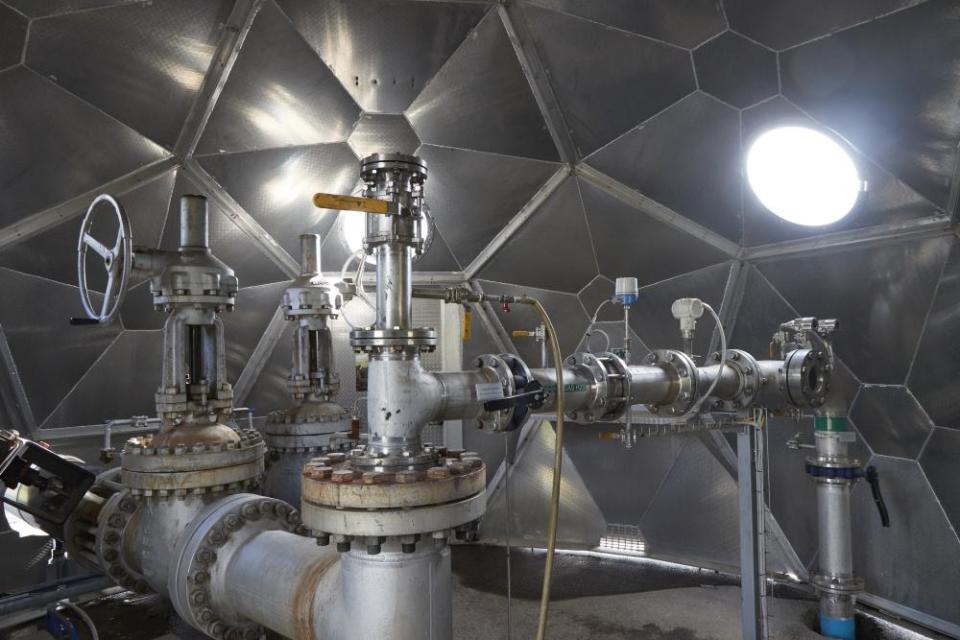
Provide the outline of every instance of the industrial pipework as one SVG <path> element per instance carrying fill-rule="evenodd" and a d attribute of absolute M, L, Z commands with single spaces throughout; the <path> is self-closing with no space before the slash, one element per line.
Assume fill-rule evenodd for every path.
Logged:
<path fill-rule="evenodd" d="M 302 469 L 311 459 L 331 450 L 331 436 L 349 427 L 350 413 L 334 401 L 341 385 L 335 368 L 330 322 L 338 318 L 340 309 L 352 296 L 351 290 L 323 278 L 321 271 L 321 242 L 318 234 L 300 235 L 301 249 L 301 271 L 284 292 L 281 307 L 286 319 L 295 324 L 292 341 L 292 365 L 288 380 L 288 388 L 295 404 L 291 407 L 270 413 L 262 430 L 268 449 L 263 489 L 265 494 L 283 500 L 292 505 L 300 505 Z M 343 434 L 342 443 L 332 448 L 339 449 L 350 444 L 348 434 Z"/>
<path fill-rule="evenodd" d="M 558 514 L 563 416 L 583 422 L 616 420 L 637 403 L 665 419 L 683 420 L 705 411 L 737 411 L 753 406 L 808 408 L 821 406 L 830 384 L 832 354 L 815 346 L 796 347 L 779 359 L 758 360 L 746 352 L 721 348 L 705 366 L 683 351 L 653 350 L 645 364 L 633 365 L 612 353 L 578 353 L 562 362 L 554 341 L 554 368 L 531 369 L 513 354 L 481 355 L 471 371 L 429 372 L 421 363 L 421 353 L 437 347 L 435 329 L 412 326 L 412 259 L 423 250 L 430 222 L 422 203 L 427 164 L 414 156 L 377 154 L 361 160 L 361 176 L 366 186 L 363 198 L 317 195 L 317 205 L 367 211 L 365 250 L 377 260 L 376 322 L 350 334 L 354 348 L 369 354 L 368 440 L 347 452 L 324 452 L 305 465 L 302 474 L 302 526 L 297 511 L 280 500 L 235 492 L 262 472 L 264 444 L 256 433 L 241 432 L 221 423 L 229 417 L 232 391 L 224 378 L 221 312 L 232 308 L 238 284 L 232 272 L 207 249 L 205 201 L 188 197 L 182 203 L 183 232 L 180 252 L 133 252 L 129 241 L 118 239 L 116 254 L 87 238 L 87 220 L 81 232 L 81 266 L 87 245 L 95 249 L 124 284 L 128 265 L 155 268 L 151 288 L 156 306 L 168 312 L 163 378 L 156 404 L 164 425 L 154 439 L 131 439 L 123 454 L 120 482 L 103 476 L 84 497 L 64 528 L 71 553 L 101 568 L 124 585 L 167 595 L 185 621 L 213 638 L 257 638 L 264 627 L 296 639 L 379 637 L 409 640 L 449 640 L 452 636 L 452 602 L 449 536 L 470 537 L 485 509 L 485 466 L 478 456 L 422 442 L 422 432 L 429 422 L 466 419 L 489 432 L 518 430 L 533 413 L 556 413 L 558 420 L 552 523 Z M 340 300 L 334 291 L 309 277 L 317 273 L 316 242 L 307 240 L 303 274 L 285 296 L 285 314 L 298 318 L 298 351 L 290 386 L 304 404 L 329 402 L 336 388 L 322 330 Z M 416 292 L 456 304 L 486 302 L 531 304 L 540 311 L 551 335 L 553 326 L 539 301 L 523 296 L 488 296 L 459 287 Z M 107 289 L 116 295 L 91 321 L 109 321 L 125 288 Z M 129 224 L 120 206 L 111 200 L 129 237 Z M 688 300 L 683 308 L 697 311 L 697 301 Z M 545 579 L 544 602 L 549 602 L 549 578 Z"/>

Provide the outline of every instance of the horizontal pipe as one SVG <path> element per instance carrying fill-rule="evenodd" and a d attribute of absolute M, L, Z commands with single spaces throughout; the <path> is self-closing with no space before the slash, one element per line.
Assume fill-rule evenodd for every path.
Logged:
<path fill-rule="evenodd" d="M 221 611 L 231 611 L 239 617 L 250 619 L 288 638 L 323 638 L 315 633 L 318 625 L 324 622 L 318 619 L 316 607 L 322 611 L 330 608 L 338 600 L 340 565 L 340 556 L 332 546 L 319 547 L 314 539 L 282 531 L 266 531 L 255 536 L 237 549 L 227 565 L 224 580 L 215 582 L 216 590 L 211 594 Z"/>

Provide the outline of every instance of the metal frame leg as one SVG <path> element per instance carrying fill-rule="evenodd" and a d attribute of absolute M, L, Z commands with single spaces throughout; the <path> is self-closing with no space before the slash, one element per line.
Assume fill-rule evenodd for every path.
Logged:
<path fill-rule="evenodd" d="M 755 425 L 743 425 L 737 433 L 738 482 L 740 517 L 741 599 L 742 640 L 766 640 L 768 636 L 766 601 L 766 565 L 764 531 L 765 488 L 764 483 L 764 444 L 762 427 Z"/>

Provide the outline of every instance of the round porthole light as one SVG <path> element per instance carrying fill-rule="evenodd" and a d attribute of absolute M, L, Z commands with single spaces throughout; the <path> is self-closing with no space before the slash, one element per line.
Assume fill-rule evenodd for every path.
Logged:
<path fill-rule="evenodd" d="M 796 224 L 807 226 L 823 226 L 839 221 L 847 215 L 855 206 L 863 185 L 856 166 L 847 150 L 833 138 L 816 129 L 800 126 L 781 126 L 764 132 L 755 139 L 748 151 L 746 161 L 747 178 L 753 192 L 764 206 L 779 217 Z"/>

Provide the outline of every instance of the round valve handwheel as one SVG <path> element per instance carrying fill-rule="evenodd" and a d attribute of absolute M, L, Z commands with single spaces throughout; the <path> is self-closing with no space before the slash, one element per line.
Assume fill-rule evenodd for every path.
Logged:
<path fill-rule="evenodd" d="M 109 194 L 101 194 L 91 204 L 86 213 L 81 226 L 78 243 L 78 274 L 81 302 L 88 317 L 104 324 L 110 323 L 121 307 L 126 291 L 132 265 L 133 249 L 133 240 L 129 218 L 117 200 Z M 88 253 L 91 249 L 102 259 L 107 275 L 107 281 L 99 311 L 94 308 L 87 281 L 86 264 Z M 110 206 L 117 218 L 119 227 L 115 239 L 110 246 L 93 237 L 90 233 L 98 207 L 101 203 Z"/>

